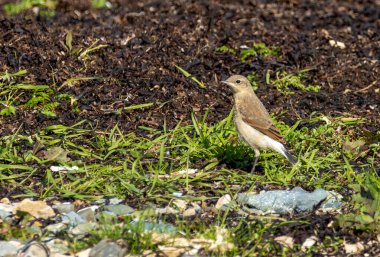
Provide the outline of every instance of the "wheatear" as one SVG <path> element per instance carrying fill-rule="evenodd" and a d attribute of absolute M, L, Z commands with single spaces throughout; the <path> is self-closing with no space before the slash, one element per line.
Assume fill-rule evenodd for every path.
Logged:
<path fill-rule="evenodd" d="M 269 148 L 283 155 L 294 165 L 297 161 L 286 149 L 283 144 L 284 140 L 272 121 L 270 115 L 254 92 L 248 79 L 240 75 L 233 75 L 225 81 L 221 81 L 232 89 L 234 97 L 234 121 L 239 137 L 252 147 L 255 153 L 255 160 L 251 172 L 253 172 L 259 158 L 260 152 L 259 150 Z"/>

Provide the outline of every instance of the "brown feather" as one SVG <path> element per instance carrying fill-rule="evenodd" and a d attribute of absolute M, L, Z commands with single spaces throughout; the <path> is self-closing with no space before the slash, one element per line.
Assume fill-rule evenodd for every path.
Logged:
<path fill-rule="evenodd" d="M 244 97 L 238 100 L 239 104 L 236 105 L 243 121 L 245 122 L 262 133 L 275 140 L 283 142 L 284 141 L 279 131 L 273 123 L 269 114 L 263 105 L 256 96 L 253 100 L 252 96 L 250 97 Z M 252 104 L 252 100 L 256 101 L 256 108 L 249 108 Z"/>

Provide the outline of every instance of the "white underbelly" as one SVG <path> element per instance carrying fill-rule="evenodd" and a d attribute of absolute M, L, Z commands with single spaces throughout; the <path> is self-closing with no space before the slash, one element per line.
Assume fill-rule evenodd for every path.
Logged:
<path fill-rule="evenodd" d="M 270 148 L 271 149 L 278 152 L 283 154 L 284 148 L 284 146 L 279 142 L 265 135 L 259 131 L 249 125 L 243 121 L 236 121 L 235 119 L 235 125 L 240 137 L 250 145 L 257 148 L 262 149 Z"/>

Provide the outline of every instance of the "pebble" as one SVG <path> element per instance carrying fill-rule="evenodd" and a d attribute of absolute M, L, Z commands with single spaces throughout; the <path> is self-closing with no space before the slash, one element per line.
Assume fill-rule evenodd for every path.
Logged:
<path fill-rule="evenodd" d="M 130 214 L 134 212 L 134 209 L 131 207 L 127 205 L 121 204 L 115 204 L 113 205 L 109 205 L 105 206 L 105 210 L 114 214 L 118 216 L 121 216 Z"/>
<path fill-rule="evenodd" d="M 33 201 L 29 199 L 25 199 L 22 201 L 15 207 L 14 212 L 21 211 L 19 212 L 24 212 L 28 213 L 34 217 L 38 219 L 47 219 L 55 216 L 56 215 L 53 209 L 49 206 L 43 201 Z"/>
<path fill-rule="evenodd" d="M 77 237 L 77 238 L 81 238 L 87 235 L 93 230 L 97 229 L 99 227 L 98 223 L 81 223 L 83 224 L 79 224 L 70 230 L 69 231 L 70 234 Z"/>
<path fill-rule="evenodd" d="M 122 257 L 126 254 L 126 249 L 123 248 L 114 242 L 109 240 L 102 240 L 92 248 L 89 254 L 89 257 Z"/>
<path fill-rule="evenodd" d="M 19 252 L 18 256 L 35 257 L 49 257 L 50 255 L 50 251 L 48 247 L 42 243 L 34 241 L 24 246 L 20 253 Z"/>
<path fill-rule="evenodd" d="M 193 207 L 191 208 L 190 208 L 184 211 L 182 215 L 184 216 L 182 217 L 192 217 L 196 215 L 197 214 L 197 210 Z"/>
<path fill-rule="evenodd" d="M 59 214 L 65 214 L 75 210 L 75 206 L 73 204 L 69 203 L 62 203 L 60 204 L 56 204 L 52 206 L 54 210 L 55 208 Z"/>
<path fill-rule="evenodd" d="M 216 202 L 215 208 L 219 210 L 220 209 L 226 209 L 229 205 L 231 202 L 231 196 L 228 194 L 225 195 L 218 199 L 217 204 Z"/>
<path fill-rule="evenodd" d="M 19 249 L 23 246 L 20 242 L 16 241 L 0 241 L 0 255 L 1 257 L 10 256 L 16 256 L 17 253 Z"/>
<path fill-rule="evenodd" d="M 74 227 L 79 224 L 84 223 L 85 223 L 85 221 L 81 216 L 74 212 L 70 212 L 66 214 L 62 217 L 62 223 L 65 224 L 70 225 L 68 226 Z"/>
<path fill-rule="evenodd" d="M 246 204 L 250 206 L 259 211 L 266 213 L 286 214 L 287 213 L 312 211 L 317 205 L 327 198 L 328 194 L 326 190 L 321 189 L 317 189 L 310 193 L 306 191 L 299 187 L 296 187 L 291 190 L 281 190 L 265 191 L 258 194 L 246 193 L 239 193 L 237 197 L 237 201 L 242 204 Z"/>
<path fill-rule="evenodd" d="M 115 198 L 111 198 L 110 197 L 109 202 L 110 205 L 114 205 L 122 203 L 124 200 L 120 199 L 121 198 L 113 197 Z"/>
<path fill-rule="evenodd" d="M 96 220 L 95 216 L 95 212 L 99 207 L 96 205 L 88 207 L 78 210 L 77 213 L 85 222 L 95 222 Z"/>

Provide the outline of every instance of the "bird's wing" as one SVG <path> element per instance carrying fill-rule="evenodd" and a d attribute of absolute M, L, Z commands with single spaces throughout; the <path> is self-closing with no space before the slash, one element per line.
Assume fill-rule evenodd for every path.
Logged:
<path fill-rule="evenodd" d="M 270 116 L 268 115 L 266 111 L 260 111 L 260 109 L 254 110 L 256 109 L 244 108 L 247 106 L 240 106 L 237 111 L 240 113 L 243 121 L 267 136 L 277 141 L 283 142 L 283 138 L 278 130 L 271 120 Z"/>

